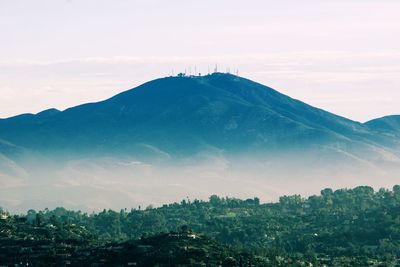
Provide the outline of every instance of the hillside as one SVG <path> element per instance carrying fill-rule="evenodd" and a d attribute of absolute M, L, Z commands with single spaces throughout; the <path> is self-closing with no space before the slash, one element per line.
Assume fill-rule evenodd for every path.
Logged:
<path fill-rule="evenodd" d="M 258 83 L 230 74 L 215 73 L 207 76 L 169 77 L 154 80 L 100 102 L 85 104 L 62 111 L 51 109 L 35 114 L 24 114 L 0 121 L 0 206 L 23 212 L 26 208 L 64 207 L 86 210 L 98 210 L 104 207 L 118 209 L 122 207 L 154 204 L 159 205 L 186 197 L 203 199 L 212 194 L 246 197 L 257 195 L 264 200 L 276 200 L 279 195 L 290 193 L 312 194 L 322 187 L 346 187 L 366 183 L 376 187 L 391 186 L 396 183 L 400 173 L 400 140 L 395 134 L 384 132 L 367 124 L 356 122 L 311 106 Z"/>
<path fill-rule="evenodd" d="M 400 115 L 394 115 L 392 116 L 387 116 L 369 121 L 364 124 L 368 126 L 368 127 L 374 130 L 381 132 L 387 133 L 391 133 L 396 135 L 400 135 Z"/>
<path fill-rule="evenodd" d="M 81 105 L 61 112 L 54 109 L 48 110 L 35 115 L 27 114 L 0 120 L 0 137 L 10 142 L 35 152 L 44 153 L 55 152 L 68 155 L 97 154 L 147 154 L 151 156 L 162 156 L 191 155 L 206 150 L 218 150 L 234 152 L 255 151 L 271 152 L 299 148 L 310 148 L 330 145 L 347 147 L 374 146 L 392 142 L 385 137 L 375 135 L 364 125 L 316 108 L 282 94 L 270 88 L 243 78 L 228 74 L 216 73 L 206 76 L 192 77 L 170 77 L 154 80 L 101 102 Z"/>
<path fill-rule="evenodd" d="M 258 198 L 245 199 L 211 196 L 208 201 L 194 200 L 183 200 L 179 203 L 165 204 L 158 208 L 135 209 L 115 211 L 107 210 L 97 213 L 85 213 L 60 208 L 41 211 L 29 210 L 25 215 L 13 215 L 0 210 L 0 265 L 27 264 L 37 266 L 85 266 L 249 266 L 322 266 L 398 266 L 400 262 L 400 215 L 400 185 L 394 185 L 393 190 L 381 189 L 377 191 L 368 186 L 361 186 L 351 189 L 323 189 L 320 194 L 304 198 L 299 195 L 281 196 L 278 203 L 261 203 Z"/>

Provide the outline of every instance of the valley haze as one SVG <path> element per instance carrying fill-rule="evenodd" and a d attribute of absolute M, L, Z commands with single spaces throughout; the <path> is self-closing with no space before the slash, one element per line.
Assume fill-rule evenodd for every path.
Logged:
<path fill-rule="evenodd" d="M 324 187 L 339 188 L 367 184 L 377 187 L 390 187 L 396 183 L 400 173 L 400 116 L 389 116 L 362 123 L 333 114 L 294 99 L 266 86 L 238 76 L 226 73 L 214 73 L 206 76 L 174 76 L 154 80 L 100 102 L 84 104 L 61 111 L 54 109 L 46 110 L 37 114 L 25 114 L 0 120 L 0 206 L 14 212 L 63 206 L 67 208 L 90 211 L 108 208 L 117 209 L 160 204 L 187 199 L 206 199 L 212 194 L 244 198 L 257 196 L 263 201 L 275 201 L 280 195 L 295 194 L 309 195 L 318 193 Z"/>

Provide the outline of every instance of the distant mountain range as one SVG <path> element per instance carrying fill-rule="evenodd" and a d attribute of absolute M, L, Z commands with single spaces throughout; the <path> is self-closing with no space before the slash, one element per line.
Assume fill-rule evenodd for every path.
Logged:
<path fill-rule="evenodd" d="M 100 208 L 119 208 L 179 201 L 188 196 L 192 198 L 206 198 L 212 194 L 246 197 L 258 196 L 266 200 L 275 200 L 275 196 L 291 193 L 310 194 L 327 186 L 343 187 L 364 184 L 380 186 L 391 186 L 396 183 L 400 173 L 400 116 L 390 116 L 364 123 L 356 122 L 311 106 L 289 97 L 261 84 L 230 74 L 215 73 L 207 76 L 169 77 L 154 80 L 100 102 L 81 105 L 62 111 L 51 109 L 35 114 L 25 114 L 0 120 L 0 206 L 23 212 L 27 208 L 39 208 L 63 206 L 76 209 L 93 210 Z"/>
<path fill-rule="evenodd" d="M 357 148 L 372 148 L 387 149 L 394 153 L 399 145 L 400 125 L 400 116 L 385 117 L 362 124 L 311 106 L 289 97 L 261 84 L 230 74 L 215 73 L 208 76 L 170 77 L 154 80 L 100 102 L 81 105 L 62 111 L 51 109 L 35 114 L 25 114 L 0 120 L 0 150 L 3 154 L 14 158 L 23 153 L 48 154 L 56 153 L 69 156 L 98 154 L 103 155 L 137 155 L 179 157 L 195 154 L 205 150 L 216 150 L 228 153 L 244 153 L 256 151 L 262 153 L 267 153 L 297 149 L 310 149 L 331 147 L 351 151 Z"/>

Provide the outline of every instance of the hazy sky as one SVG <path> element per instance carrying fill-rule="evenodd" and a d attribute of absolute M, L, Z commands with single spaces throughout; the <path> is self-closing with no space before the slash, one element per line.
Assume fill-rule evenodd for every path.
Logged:
<path fill-rule="evenodd" d="M 286 94 L 343 116 L 362 121 L 389 114 L 400 114 L 400 0 L 302 0 L 257 1 L 213 0 L 137 0 L 0 0 L 0 118 L 27 112 L 35 113 L 46 108 L 55 107 L 61 109 L 82 103 L 101 100 L 149 80 L 187 69 L 204 73 L 218 64 L 220 70 L 239 68 L 240 75 L 270 86 Z"/>

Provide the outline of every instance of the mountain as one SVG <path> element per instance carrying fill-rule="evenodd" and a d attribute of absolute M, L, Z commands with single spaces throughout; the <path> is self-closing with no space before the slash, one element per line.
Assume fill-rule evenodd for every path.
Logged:
<path fill-rule="evenodd" d="M 328 146 L 341 147 L 378 146 L 388 141 L 386 136 L 376 136 L 366 125 L 338 116 L 291 98 L 261 84 L 230 74 L 215 73 L 207 76 L 171 77 L 154 80 L 133 89 L 124 92 L 104 101 L 86 104 L 60 111 L 53 109 L 36 114 L 25 114 L 10 118 L 0 120 L 0 138 L 36 153 L 57 153 L 69 155 L 96 154 L 104 155 L 117 154 L 144 154 L 167 157 L 192 155 L 205 150 L 231 152 L 242 152 L 257 151 L 268 152 Z"/>
<path fill-rule="evenodd" d="M 359 123 L 308 105 L 261 84 L 230 74 L 215 73 L 207 76 L 169 77 L 154 80 L 100 102 L 81 105 L 62 111 L 51 109 L 35 114 L 25 114 L 0 120 L 0 206 L 7 207 L 19 212 L 29 208 L 39 209 L 61 206 L 89 211 L 106 208 L 121 208 L 177 201 L 187 197 L 204 199 L 213 194 L 246 197 L 258 197 L 270 201 L 283 194 L 313 194 L 323 187 L 345 187 L 366 184 L 378 186 L 392 186 L 400 175 L 400 140 L 395 133 L 396 125 L 393 120 L 384 119 L 384 125 L 390 125 L 390 130 L 383 131 L 377 122 Z"/>
<path fill-rule="evenodd" d="M 7 175 L 13 175 L 20 172 L 18 169 L 17 164 L 13 161 L 21 157 L 25 152 L 23 148 L 17 147 L 17 146 L 6 141 L 0 139 L 0 185 L 1 183 L 1 177 Z"/>
<path fill-rule="evenodd" d="M 387 116 L 369 121 L 364 124 L 368 126 L 368 127 L 376 131 L 393 134 L 400 135 L 400 115 L 393 115 L 391 116 Z"/>

